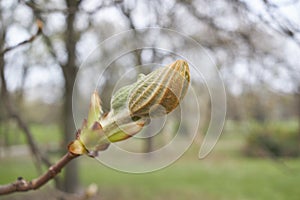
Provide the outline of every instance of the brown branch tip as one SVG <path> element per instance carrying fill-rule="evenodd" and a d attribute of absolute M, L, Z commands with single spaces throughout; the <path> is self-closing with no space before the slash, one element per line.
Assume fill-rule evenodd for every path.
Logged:
<path fill-rule="evenodd" d="M 55 176 L 61 172 L 62 168 L 66 166 L 70 161 L 80 156 L 81 155 L 74 154 L 70 152 L 68 152 L 55 164 L 50 167 L 47 172 L 37 178 L 33 179 L 34 180 L 28 181 L 26 180 L 21 177 L 18 177 L 16 181 L 12 183 L 5 185 L 0 185 L 0 195 L 11 194 L 9 193 L 19 192 L 23 192 L 31 190 L 35 190 L 39 188 L 55 177 Z"/>

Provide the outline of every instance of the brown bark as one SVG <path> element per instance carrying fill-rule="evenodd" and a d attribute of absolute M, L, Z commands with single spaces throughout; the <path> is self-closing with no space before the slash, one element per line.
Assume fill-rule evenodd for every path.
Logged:
<path fill-rule="evenodd" d="M 298 85 L 298 88 L 296 94 L 296 98 L 297 106 L 296 104 L 297 113 L 298 117 L 297 115 L 298 121 L 298 132 L 299 146 L 300 144 L 300 85 Z"/>
<path fill-rule="evenodd" d="M 35 190 L 39 188 L 55 177 L 62 169 L 64 167 L 72 160 L 79 156 L 69 152 L 63 156 L 58 162 L 50 167 L 47 172 L 42 175 L 39 177 L 30 181 L 27 181 L 21 177 L 18 178 L 15 182 L 5 185 L 0 186 L 0 195 L 8 194 L 16 192 L 23 192 L 31 190 Z"/>
<path fill-rule="evenodd" d="M 75 80 L 78 69 L 76 65 L 76 45 L 78 40 L 75 29 L 74 24 L 75 19 L 78 8 L 80 1 L 66 0 L 67 9 L 72 11 L 67 14 L 66 21 L 67 26 L 64 34 L 65 40 L 65 44 L 67 52 L 68 58 L 66 64 L 62 65 L 62 69 L 65 81 L 65 96 L 63 108 L 63 113 L 64 119 L 63 123 L 65 135 L 64 140 L 64 147 L 68 145 L 70 141 L 74 140 L 74 135 L 75 129 L 72 110 L 72 93 Z M 60 188 L 67 192 L 74 193 L 78 188 L 79 183 L 78 176 L 78 163 L 73 161 L 70 165 L 66 166 L 63 188 Z"/>
<path fill-rule="evenodd" d="M 41 168 L 40 163 L 42 163 L 49 167 L 51 164 L 47 157 L 41 153 L 36 143 L 28 126 L 23 119 L 16 110 L 13 105 L 11 100 L 10 95 L 7 89 L 6 81 L 4 71 L 5 73 L 5 64 L 4 55 L 9 51 L 20 46 L 27 44 L 33 41 L 40 34 L 42 29 L 42 25 L 40 21 L 37 22 L 38 28 L 37 32 L 28 39 L 14 46 L 10 47 L 7 48 L 1 51 L 0 56 L 0 70 L 1 92 L 1 98 L 3 102 L 4 107 L 7 112 L 8 116 L 15 119 L 19 127 L 24 133 L 31 152 L 32 154 L 35 158 L 37 163 L 37 167 L 39 170 L 40 166 Z M 5 37 L 5 33 L 4 31 L 1 35 L 0 40 L 0 49 L 2 49 L 4 43 Z"/>

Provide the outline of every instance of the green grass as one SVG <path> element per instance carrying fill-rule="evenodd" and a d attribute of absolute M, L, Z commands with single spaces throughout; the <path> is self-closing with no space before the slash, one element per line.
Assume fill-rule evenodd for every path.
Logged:
<path fill-rule="evenodd" d="M 291 160 L 285 162 L 295 171 L 290 171 L 274 161 L 255 159 L 217 159 L 213 157 L 203 160 L 187 161 L 183 158 L 171 166 L 157 172 L 145 174 L 129 174 L 118 172 L 102 166 L 98 162 L 88 159 L 82 157 L 81 164 L 82 171 L 81 178 L 84 184 L 95 183 L 99 186 L 100 190 L 116 191 L 119 195 L 118 197 L 114 196 L 114 199 L 123 199 L 123 192 L 131 196 L 139 196 L 143 199 L 155 199 L 167 195 L 171 195 L 172 199 L 205 199 L 298 199 L 300 195 L 299 185 L 300 181 L 300 160 Z M 110 193 L 108 193 L 106 199 L 110 199 Z"/>
<path fill-rule="evenodd" d="M 80 176 L 83 185 L 87 186 L 92 183 L 96 183 L 98 185 L 102 199 L 126 200 L 134 198 L 137 199 L 163 199 L 167 198 L 176 199 L 258 199 L 299 199 L 300 193 L 299 187 L 300 179 L 300 160 L 288 160 L 284 162 L 290 169 L 285 168 L 282 164 L 270 160 L 252 159 L 221 159 L 212 155 L 211 157 L 203 160 L 186 160 L 182 158 L 171 166 L 159 171 L 145 174 L 129 174 L 116 171 L 102 165 L 95 160 L 85 157 L 80 158 Z M 32 164 L 29 159 L 21 158 L 16 160 L 8 159 L 1 161 L 0 170 L 0 184 L 2 184 L 13 181 L 20 175 L 27 179 L 31 179 L 37 175 Z"/>
<path fill-rule="evenodd" d="M 29 157 L 20 157 L 16 158 L 5 158 L 0 160 L 0 184 L 3 184 L 11 182 L 17 180 L 17 178 L 21 176 L 26 179 L 29 180 L 36 177 L 38 174 L 33 163 L 31 158 Z"/>
<path fill-rule="evenodd" d="M 155 172 L 144 174 L 130 174 L 119 172 L 104 166 L 97 161 L 87 157 L 83 157 L 79 158 L 81 183 L 85 187 L 93 183 L 97 184 L 99 190 L 99 194 L 102 200 L 128 200 L 132 199 L 155 200 L 171 199 L 174 200 L 190 199 L 221 200 L 262 200 L 267 199 L 282 200 L 280 199 L 298 200 L 300 195 L 299 185 L 300 183 L 300 159 L 288 159 L 277 161 L 267 159 L 251 158 L 242 157 L 241 149 L 245 143 L 245 137 L 236 133 L 229 134 L 224 134 L 211 155 L 203 160 L 197 160 L 197 153 L 199 146 L 195 145 L 180 159 L 170 166 L 161 170 Z M 0 160 L 0 184 L 2 184 L 13 181 L 20 175 L 27 179 L 34 178 L 37 174 L 30 158 L 22 157 L 24 158 L 7 158 Z"/>
<path fill-rule="evenodd" d="M 32 133 L 33 138 L 40 144 L 58 143 L 61 140 L 62 136 L 59 126 L 55 125 L 47 125 L 31 124 L 30 126 L 30 130 Z M 10 145 L 14 145 L 27 144 L 26 139 L 23 132 L 17 127 L 15 123 L 12 123 L 7 126 L 6 127 L 1 129 L 0 134 L 0 144 L 7 143 Z"/>

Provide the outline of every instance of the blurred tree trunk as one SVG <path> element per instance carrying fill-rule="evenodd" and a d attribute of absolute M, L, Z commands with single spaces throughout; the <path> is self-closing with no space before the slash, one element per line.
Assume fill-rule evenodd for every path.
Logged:
<path fill-rule="evenodd" d="M 2 81 L 2 78 L 4 78 L 4 74 L 2 74 L 2 70 L 4 73 L 3 67 L 4 69 L 4 54 L 0 54 L 0 75 L 1 79 L 0 88 L 0 95 L 1 99 L 0 108 L 0 127 L 3 127 L 0 130 L 0 137 L 3 132 L 4 136 L 4 144 L 7 144 L 6 139 L 7 134 L 3 131 L 4 126 L 5 112 L 3 101 L 3 99 L 5 95 L 3 94 L 4 92 L 2 84 L 6 82 Z M 5 34 L 4 36 L 4 30 L 0 30 L 0 47 L 1 51 L 3 48 Z M 1 10 L 0 8 L 0 20 L 1 18 Z"/>
<path fill-rule="evenodd" d="M 68 57 L 66 64 L 62 65 L 62 69 L 65 81 L 64 106 L 63 104 L 64 119 L 63 123 L 64 129 L 64 147 L 68 147 L 67 146 L 70 142 L 70 141 L 74 140 L 75 134 L 75 129 L 72 110 L 72 92 L 78 69 L 76 65 L 76 45 L 78 40 L 75 29 L 74 24 L 76 14 L 80 1 L 66 0 L 66 4 L 69 11 L 66 20 L 67 26 L 64 35 L 66 43 L 65 44 Z M 64 182 L 61 189 L 67 192 L 74 193 L 78 188 L 79 183 L 78 174 L 78 165 L 77 161 L 73 161 L 67 165 L 65 169 Z"/>
<path fill-rule="evenodd" d="M 300 84 L 299 84 L 297 89 L 296 96 L 297 105 L 296 106 L 298 117 L 298 132 L 299 144 L 300 142 Z"/>
<path fill-rule="evenodd" d="M 149 153 L 153 151 L 154 151 L 153 137 L 151 135 L 151 131 L 152 130 L 148 129 L 144 131 L 146 131 L 146 135 L 150 136 L 149 137 L 145 138 L 145 142 L 144 153 Z M 135 55 L 136 62 L 137 66 L 142 65 L 143 65 L 142 57 L 141 56 L 142 50 L 136 50 Z M 130 20 L 131 28 L 134 28 L 134 32 L 136 35 L 136 30 L 131 18 L 129 18 Z M 150 155 L 152 154 L 147 154 L 147 157 L 150 158 Z M 150 73 L 150 69 L 149 71 L 145 73 L 147 74 Z M 137 71 L 139 75 L 141 72 L 141 71 Z"/>

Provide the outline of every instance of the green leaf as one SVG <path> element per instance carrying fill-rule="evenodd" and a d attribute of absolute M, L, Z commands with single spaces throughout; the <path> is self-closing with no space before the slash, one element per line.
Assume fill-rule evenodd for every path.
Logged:
<path fill-rule="evenodd" d="M 93 125 L 95 121 L 98 121 L 103 113 L 101 105 L 101 101 L 99 96 L 97 92 L 94 92 L 91 97 L 90 103 L 89 114 L 88 112 L 87 126 L 89 127 Z"/>
<path fill-rule="evenodd" d="M 129 122 L 131 123 L 120 124 L 117 129 L 114 130 L 109 133 L 108 134 L 108 140 L 111 142 L 116 142 L 121 141 L 133 136 L 134 135 L 141 131 L 144 126 L 146 122 L 146 120 L 144 119 L 139 119 L 141 120 Z"/>

